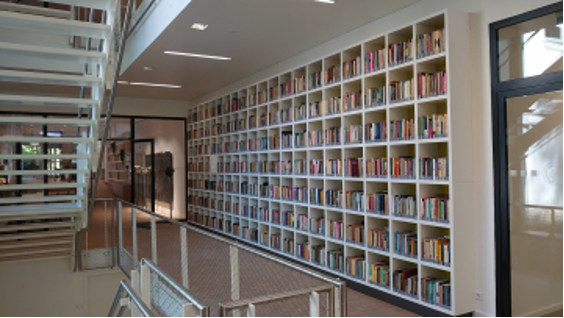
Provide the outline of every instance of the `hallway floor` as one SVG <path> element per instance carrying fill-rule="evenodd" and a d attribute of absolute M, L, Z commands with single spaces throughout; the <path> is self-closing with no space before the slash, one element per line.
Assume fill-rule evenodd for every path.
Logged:
<path fill-rule="evenodd" d="M 221 279 L 217 276 L 228 272 L 228 268 L 219 268 L 212 270 L 209 266 L 209 261 L 214 258 L 220 259 L 225 258 L 224 249 L 212 239 L 189 231 L 188 241 L 197 242 L 202 245 L 198 248 L 189 246 L 189 255 L 198 255 L 198 257 L 189 259 L 190 289 L 203 303 L 218 301 L 218 290 L 228 290 L 227 286 L 220 286 L 229 282 L 229 278 Z M 348 315 L 360 317 L 395 317 L 418 316 L 413 313 L 361 293 L 347 287 Z M 180 281 L 181 277 L 175 277 L 180 270 L 178 246 L 178 228 L 169 224 L 158 224 L 158 266 Z M 110 213 L 104 215 L 104 202 L 100 202 L 96 206 L 92 219 L 88 240 L 83 240 L 83 248 L 88 244 L 88 249 L 102 248 L 111 244 L 111 236 L 104 233 L 105 223 L 108 227 L 111 223 Z M 245 287 L 252 297 L 263 292 L 268 286 L 255 285 L 258 281 L 268 284 L 273 279 L 271 274 L 274 269 L 271 262 L 261 257 L 253 257 L 252 264 L 246 263 L 247 267 L 252 268 L 247 274 L 241 273 L 241 278 L 265 275 L 262 279 L 258 278 L 251 280 Z M 294 270 L 287 271 L 276 267 L 276 274 L 284 272 L 282 280 L 276 280 L 276 288 L 272 289 L 276 292 L 286 284 L 299 284 L 303 279 L 298 276 L 302 275 Z M 150 257 L 150 232 L 138 228 L 138 235 L 139 257 Z M 112 198 L 111 189 L 103 182 L 99 183 L 97 198 Z M 129 251 L 130 240 L 124 239 L 124 245 Z M 107 211 L 111 212 L 111 203 L 107 202 Z M 125 237 L 130 237 L 126 231 L 124 231 Z M 213 264 L 222 267 L 226 264 Z M 163 255 L 171 256 L 164 259 Z M 130 223 L 125 219 L 124 224 Z M 244 289 L 242 285 L 242 299 Z M 270 289 L 266 293 L 272 293 Z M 200 278 L 201 282 L 195 276 Z"/>

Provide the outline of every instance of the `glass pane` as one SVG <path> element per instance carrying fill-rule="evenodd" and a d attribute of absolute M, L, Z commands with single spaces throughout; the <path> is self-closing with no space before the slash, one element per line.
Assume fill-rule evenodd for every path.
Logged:
<path fill-rule="evenodd" d="M 498 69 L 500 81 L 505 81 L 562 71 L 563 38 L 562 21 L 562 11 L 500 29 L 498 32 L 498 50 L 499 54 L 498 59 Z"/>
<path fill-rule="evenodd" d="M 152 203 L 153 201 L 152 195 L 153 185 L 151 170 L 153 169 L 152 164 L 151 142 L 134 142 L 134 154 L 135 158 L 134 175 L 135 192 L 134 203 L 139 206 L 152 211 L 153 209 Z"/>
<path fill-rule="evenodd" d="M 532 95 L 507 99 L 507 119 L 509 191 L 512 293 L 512 315 L 522 316 L 562 302 L 563 274 L 562 214 L 563 210 L 563 126 L 562 91 Z"/>

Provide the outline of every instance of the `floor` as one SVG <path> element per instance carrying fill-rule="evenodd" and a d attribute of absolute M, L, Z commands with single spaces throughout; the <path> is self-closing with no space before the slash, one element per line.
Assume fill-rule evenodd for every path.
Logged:
<path fill-rule="evenodd" d="M 211 304 L 211 313 L 214 317 L 220 313 L 216 304 L 229 302 L 231 298 L 229 256 L 229 245 L 192 231 L 188 231 L 187 241 L 194 244 L 188 244 L 189 289 L 202 303 Z M 320 286 L 326 283 L 246 251 L 239 250 L 240 270 L 240 299 L 254 298 L 260 296 Z M 158 256 L 158 266 L 178 281 L 181 281 L 180 243 L 178 226 L 169 224 L 159 224 L 157 228 Z M 403 309 L 373 298 L 351 289 L 347 288 L 348 315 L 367 317 L 403 317 L 416 315 Z M 87 240 L 83 240 L 83 247 L 90 249 L 101 248 L 111 245 L 111 236 L 103 230 L 111 225 L 111 203 L 99 202 L 96 206 Z M 297 315 L 301 316 L 308 315 L 308 297 L 297 297 L 293 299 L 257 306 L 257 315 L 293 316 Z M 150 230 L 138 228 L 137 232 L 139 257 L 151 258 Z M 124 221 L 124 248 L 131 250 L 131 233 L 126 225 L 131 223 L 127 217 Z M 100 181 L 97 198 L 111 198 L 112 194 L 108 186 Z M 138 212 L 138 224 L 150 220 Z M 321 307 L 325 308 L 326 295 L 320 294 Z"/>

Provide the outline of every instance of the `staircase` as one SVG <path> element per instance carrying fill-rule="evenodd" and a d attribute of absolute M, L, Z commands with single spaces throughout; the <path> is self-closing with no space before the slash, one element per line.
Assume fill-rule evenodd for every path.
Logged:
<path fill-rule="evenodd" d="M 24 1 L 20 4 L 0 2 L 0 261 L 75 254 L 77 232 L 88 226 L 89 187 L 92 172 L 96 170 L 95 161 L 99 124 L 106 88 L 113 88 L 114 69 L 108 66 L 113 55 L 114 27 L 120 23 L 120 7 L 117 0 L 53 0 L 49 1 Z"/>

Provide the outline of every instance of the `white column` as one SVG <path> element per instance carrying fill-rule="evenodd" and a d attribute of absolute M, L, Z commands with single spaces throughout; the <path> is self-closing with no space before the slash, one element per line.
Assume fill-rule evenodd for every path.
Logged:
<path fill-rule="evenodd" d="M 133 263 L 133 267 L 136 267 L 139 262 L 138 256 L 137 235 L 136 214 L 136 209 L 132 207 L 131 210 L 132 230 L 133 260 L 132 265 Z"/>
<path fill-rule="evenodd" d="M 137 270 L 131 270 L 130 274 L 131 280 L 131 286 L 132 290 L 138 294 L 140 294 L 140 288 L 141 290 L 140 281 L 140 272 Z M 140 317 L 142 316 L 140 311 L 136 305 L 134 303 L 131 307 L 131 303 L 130 301 L 131 316 L 134 317 Z"/>
<path fill-rule="evenodd" d="M 248 307 L 247 313 L 247 317 L 256 317 L 256 309 L 254 305 L 253 304 L 249 304 Z"/>
<path fill-rule="evenodd" d="M 157 241 L 157 234 L 156 219 L 154 215 L 151 215 L 151 219 L 150 223 L 151 229 L 151 244 L 152 256 L 152 260 L 154 264 L 158 265 Z"/>

